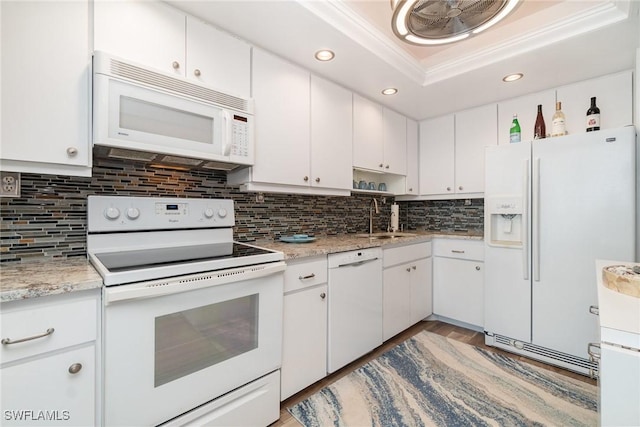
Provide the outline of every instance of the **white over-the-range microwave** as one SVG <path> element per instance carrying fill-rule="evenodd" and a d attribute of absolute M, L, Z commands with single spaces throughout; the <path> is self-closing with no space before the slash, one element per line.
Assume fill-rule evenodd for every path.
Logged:
<path fill-rule="evenodd" d="M 254 161 L 253 101 L 221 92 L 215 89 L 139 65 L 110 55 L 104 52 L 95 52 L 93 67 L 93 118 L 94 150 L 100 156 L 149 162 L 164 165 L 230 170 L 240 166 L 251 166 Z"/>

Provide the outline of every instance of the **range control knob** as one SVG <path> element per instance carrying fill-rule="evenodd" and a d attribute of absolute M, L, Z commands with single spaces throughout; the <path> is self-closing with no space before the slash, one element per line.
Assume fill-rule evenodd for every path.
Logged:
<path fill-rule="evenodd" d="M 118 208 L 114 207 L 110 207 L 105 210 L 104 214 L 107 219 L 111 220 L 115 220 L 120 216 L 120 212 Z"/>
<path fill-rule="evenodd" d="M 140 215 L 140 212 L 138 208 L 132 207 L 130 209 L 129 207 L 126 213 L 126 214 L 129 219 L 133 220 L 137 219 Z"/>
<path fill-rule="evenodd" d="M 203 213 L 205 217 L 209 219 L 213 217 L 214 215 L 214 210 L 211 208 L 206 208 Z"/>
<path fill-rule="evenodd" d="M 225 218 L 227 215 L 227 210 L 223 208 L 220 208 L 218 211 L 218 216 L 221 218 Z"/>

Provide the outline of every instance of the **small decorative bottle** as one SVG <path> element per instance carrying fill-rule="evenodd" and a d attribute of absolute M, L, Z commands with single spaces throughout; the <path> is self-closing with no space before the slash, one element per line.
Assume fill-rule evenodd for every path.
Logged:
<path fill-rule="evenodd" d="M 553 116 L 552 121 L 552 127 L 551 136 L 553 137 L 566 135 L 566 122 L 564 113 L 561 110 L 561 102 L 556 102 L 556 110 Z"/>
<path fill-rule="evenodd" d="M 510 129 L 510 143 L 517 143 L 521 141 L 521 129 L 517 118 L 517 114 L 514 114 L 513 117 L 512 123 Z"/>
<path fill-rule="evenodd" d="M 534 139 L 539 139 L 546 138 L 546 127 L 542 113 L 542 105 L 537 105 L 537 115 L 534 128 Z"/>
<path fill-rule="evenodd" d="M 590 107 L 587 111 L 586 116 L 587 116 L 586 127 L 586 132 L 596 131 L 600 130 L 600 109 L 596 105 L 596 97 L 591 97 L 591 103 Z"/>

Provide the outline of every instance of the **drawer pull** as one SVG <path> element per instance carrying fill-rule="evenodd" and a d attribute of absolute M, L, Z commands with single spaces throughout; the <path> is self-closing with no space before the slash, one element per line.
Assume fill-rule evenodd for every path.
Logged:
<path fill-rule="evenodd" d="M 326 297 L 326 293 L 322 292 L 320 295 L 321 299 L 323 299 L 323 301 Z"/>
<path fill-rule="evenodd" d="M 463 250 L 451 250 L 452 253 L 455 253 L 462 254 L 466 252 Z"/>
<path fill-rule="evenodd" d="M 407 273 L 408 272 L 411 272 L 411 268 L 406 268 Z"/>
<path fill-rule="evenodd" d="M 77 374 L 82 368 L 82 364 L 78 363 L 75 363 L 69 366 L 68 371 L 70 374 Z"/>
<path fill-rule="evenodd" d="M 310 274 L 305 276 L 299 276 L 299 280 L 302 280 L 311 279 L 315 277 L 315 274 L 313 273 Z"/>
<path fill-rule="evenodd" d="M 475 269 L 478 271 L 480 271 L 481 267 L 480 266 L 476 266 Z"/>
<path fill-rule="evenodd" d="M 13 340 L 9 338 L 3 338 L 0 342 L 4 345 L 15 344 L 28 341 L 37 339 L 45 337 L 50 335 L 54 333 L 54 328 L 48 328 L 44 333 L 37 335 L 29 337 L 16 340 Z"/>

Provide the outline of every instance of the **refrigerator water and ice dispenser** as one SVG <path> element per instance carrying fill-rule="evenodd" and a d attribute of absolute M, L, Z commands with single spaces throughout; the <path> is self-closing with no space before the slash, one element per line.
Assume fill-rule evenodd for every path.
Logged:
<path fill-rule="evenodd" d="M 495 197 L 488 200 L 487 206 L 489 210 L 490 218 L 490 228 L 489 239 L 491 245 L 500 246 L 521 246 L 523 242 L 524 232 L 524 220 L 523 216 L 524 212 L 523 205 L 521 197 Z"/>

